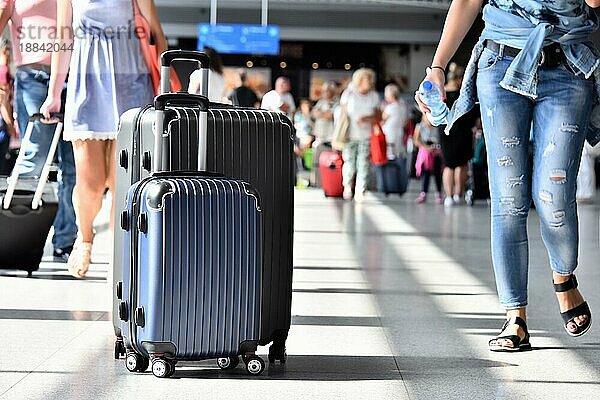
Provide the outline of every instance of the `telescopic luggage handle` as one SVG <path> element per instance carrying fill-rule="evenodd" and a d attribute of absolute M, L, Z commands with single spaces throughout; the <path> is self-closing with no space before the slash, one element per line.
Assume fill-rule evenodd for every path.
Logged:
<path fill-rule="evenodd" d="M 207 111 L 209 107 L 209 101 L 207 97 L 199 95 L 191 94 L 184 92 L 178 93 L 171 93 L 161 94 L 155 97 L 154 103 L 154 107 L 156 111 L 164 111 L 167 106 L 170 105 L 189 106 L 189 105 L 198 107 L 203 111 Z"/>
<path fill-rule="evenodd" d="M 27 127 L 17 159 L 9 180 L 9 184 L 2 205 L 4 209 L 9 209 L 19 178 L 20 170 L 25 156 L 26 148 L 30 143 L 32 133 L 35 122 L 45 118 L 43 114 L 39 113 L 34 113 L 29 119 Z M 49 172 L 62 131 L 63 127 L 63 113 L 52 113 L 50 120 L 58 119 L 57 125 L 54 134 L 46 160 L 32 201 L 31 208 L 35 211 L 40 205 L 42 196 L 48 178 Z"/>
<path fill-rule="evenodd" d="M 169 50 L 161 53 L 161 76 L 160 93 L 163 94 L 170 92 L 170 68 L 174 60 L 187 61 L 196 61 L 201 72 L 200 94 L 208 97 L 208 86 L 210 62 L 209 56 L 204 53 L 196 51 L 178 50 Z"/>
<path fill-rule="evenodd" d="M 195 51 L 181 50 L 169 50 L 161 53 L 161 66 L 170 67 L 174 60 L 184 60 L 197 61 L 200 65 L 201 68 L 209 69 L 210 65 L 210 60 L 208 55 L 202 52 Z"/>
<path fill-rule="evenodd" d="M 163 144 L 168 143 L 168 139 L 169 132 L 164 130 L 164 126 L 165 110 L 168 105 L 191 106 L 198 108 L 198 170 L 205 170 L 207 163 L 207 112 L 209 108 L 209 100 L 204 96 L 181 92 L 179 93 L 171 93 L 161 94 L 156 97 L 154 101 L 154 107 L 156 111 L 155 137 L 154 148 L 154 157 L 156 161 L 154 164 L 153 172 L 158 172 L 167 169 L 170 161 L 168 151 L 165 151 Z"/>

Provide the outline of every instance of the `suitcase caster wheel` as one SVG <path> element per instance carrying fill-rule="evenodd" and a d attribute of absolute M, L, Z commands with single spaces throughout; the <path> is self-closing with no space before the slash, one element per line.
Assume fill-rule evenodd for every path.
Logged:
<path fill-rule="evenodd" d="M 163 359 L 154 359 L 152 362 L 152 371 L 153 375 L 159 378 L 165 378 L 173 375 L 175 367 L 170 363 Z"/>
<path fill-rule="evenodd" d="M 117 361 L 121 356 L 125 356 L 126 354 L 126 350 L 123 341 L 119 339 L 115 340 L 114 357 Z"/>
<path fill-rule="evenodd" d="M 249 374 L 254 375 L 258 375 L 262 373 L 264 371 L 265 365 L 264 361 L 260 357 L 256 356 L 250 356 L 246 365 L 246 369 Z"/>
<path fill-rule="evenodd" d="M 226 370 L 230 370 L 236 368 L 239 363 L 239 357 L 235 356 L 237 357 L 232 357 L 218 358 L 217 360 L 217 364 L 221 369 Z"/>
<path fill-rule="evenodd" d="M 149 360 L 146 358 L 135 353 L 129 353 L 126 357 L 125 364 L 128 371 L 133 372 L 144 372 L 148 368 L 149 364 Z"/>

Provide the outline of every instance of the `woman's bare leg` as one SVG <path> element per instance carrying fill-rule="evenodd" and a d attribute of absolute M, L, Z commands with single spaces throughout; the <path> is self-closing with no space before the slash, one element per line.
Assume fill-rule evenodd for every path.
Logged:
<path fill-rule="evenodd" d="M 444 189 L 446 193 L 446 196 L 451 198 L 453 196 L 453 192 L 455 184 L 454 179 L 454 174 L 455 176 L 454 170 L 447 167 L 445 167 L 443 173 L 443 181 Z"/>
<path fill-rule="evenodd" d="M 102 205 L 102 198 L 107 180 L 105 164 L 106 164 L 106 158 L 105 154 L 106 142 L 98 140 L 85 140 L 73 142 L 73 147 L 77 174 L 73 197 L 73 202 L 74 206 L 80 233 L 84 242 L 91 242 L 93 238 L 93 222 L 99 211 Z"/>
<path fill-rule="evenodd" d="M 463 196 L 465 189 L 465 185 L 467 177 L 468 167 L 466 165 L 454 168 L 454 194 L 459 196 Z"/>
<path fill-rule="evenodd" d="M 85 276 L 88 270 L 90 262 L 94 232 L 93 227 L 94 220 L 101 208 L 103 195 L 107 180 L 107 159 L 106 154 L 107 142 L 98 140 L 81 140 L 73 143 L 73 147 L 76 169 L 76 182 L 73 193 L 73 202 L 80 235 L 68 260 L 69 271 L 74 277 L 81 278 Z"/>

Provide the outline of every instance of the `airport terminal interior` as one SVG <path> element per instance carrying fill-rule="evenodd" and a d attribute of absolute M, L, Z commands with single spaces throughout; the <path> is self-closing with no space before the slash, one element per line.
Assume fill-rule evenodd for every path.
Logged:
<path fill-rule="evenodd" d="M 288 154 L 273 155 L 270 171 L 258 170 L 256 181 L 271 188 L 268 194 L 246 188 L 244 193 L 264 205 L 265 216 L 273 205 L 267 200 L 290 191 L 293 201 L 280 217 L 293 219 L 291 294 L 271 286 L 266 293 L 279 293 L 283 305 L 291 298 L 291 320 L 283 360 L 271 360 L 270 343 L 260 343 L 256 350 L 265 370 L 252 374 L 247 352 L 236 368 L 223 368 L 215 358 L 178 361 L 166 378 L 153 362 L 144 371 L 129 371 L 130 353 L 143 347 L 125 340 L 128 354 L 115 347 L 114 314 L 115 294 L 125 289 L 114 287 L 113 258 L 114 230 L 147 232 L 152 226 L 144 218 L 124 223 L 110 207 L 115 196 L 107 189 L 94 224 L 95 233 L 89 269 L 83 278 L 73 277 L 65 258 L 57 257 L 50 229 L 39 268 L 32 272 L 8 268 L 0 259 L 0 400 L 101 399 L 314 399 L 509 400 L 600 399 L 600 328 L 596 325 L 582 337 L 570 337 L 565 331 L 554 291 L 549 258 L 542 236 L 540 215 L 533 205 L 527 218 L 529 242 L 528 328 L 531 335 L 531 351 L 491 352 L 487 342 L 499 333 L 507 315 L 499 303 L 492 259 L 492 229 L 487 167 L 485 149 L 480 118 L 474 117 L 468 129 L 470 157 L 465 163 L 466 188 L 454 196 L 435 184 L 442 180 L 442 168 L 426 174 L 430 190 L 424 189 L 416 127 L 426 125 L 413 98 L 434 55 L 451 0 L 153 0 L 170 49 L 197 51 L 214 47 L 222 63 L 223 92 L 212 102 L 236 103 L 230 95 L 244 75 L 258 105 L 284 79 L 298 111 L 281 108 L 282 118 L 296 133 L 287 147 L 290 163 L 282 168 Z M 358 69 L 372 71 L 372 90 L 382 102 L 391 92 L 404 108 L 405 116 L 397 143 L 404 148 L 398 170 L 407 177 L 404 189 L 386 190 L 386 171 L 400 156 L 388 157 L 383 164 L 366 166 L 365 192 L 360 194 L 361 176 L 356 176 L 354 201 L 342 185 L 342 156 L 330 147 L 323 151 L 316 131 L 320 115 L 313 111 L 330 87 L 333 98 L 341 96 Z M 589 192 L 577 195 L 579 288 L 593 312 L 600 309 L 600 198 L 594 178 Z M 452 60 L 462 75 L 484 23 L 478 18 Z M 121 320 L 121 327 L 151 325 L 151 311 L 140 316 L 137 309 Z M 589 175 L 600 173 L 600 149 L 588 147 Z M 21 230 L 22 219 L 1 217 L 2 235 Z M 195 65 L 184 62 L 175 68 L 184 88 Z M 266 227 L 286 236 L 284 220 L 273 218 Z M 284 178 L 263 182 L 290 166 L 290 186 Z M 340 193 L 332 194 L 328 188 L 335 174 L 339 174 Z M 50 169 L 50 188 L 61 178 L 54 163 Z M 153 361 L 166 356 L 143 345 Z M 117 180 L 123 164 L 123 153 L 117 153 Z M 236 152 L 213 144 L 208 147 L 216 152 Z M 242 176 L 250 166 L 244 165 L 231 169 Z M 252 144 L 242 152 L 254 161 Z M 17 154 L 13 141 L 6 157 Z M 227 156 L 208 155 L 209 163 Z M 333 161 L 323 161 L 325 152 L 333 154 Z M 11 251 L 0 243 L 2 257 Z M 443 151 L 431 145 L 441 161 Z M 129 207 L 125 201 L 116 201 L 116 207 Z M 134 272 L 124 283 L 140 278 Z M 371 160 L 375 158 L 371 133 Z"/>

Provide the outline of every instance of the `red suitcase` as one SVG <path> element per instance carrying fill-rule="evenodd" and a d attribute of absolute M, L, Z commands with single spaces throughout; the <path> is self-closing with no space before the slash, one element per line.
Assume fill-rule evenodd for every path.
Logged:
<path fill-rule="evenodd" d="M 324 152 L 320 154 L 319 161 L 320 174 L 321 174 L 322 187 L 326 197 L 343 197 L 342 171 L 343 161 L 341 154 L 337 152 Z"/>

